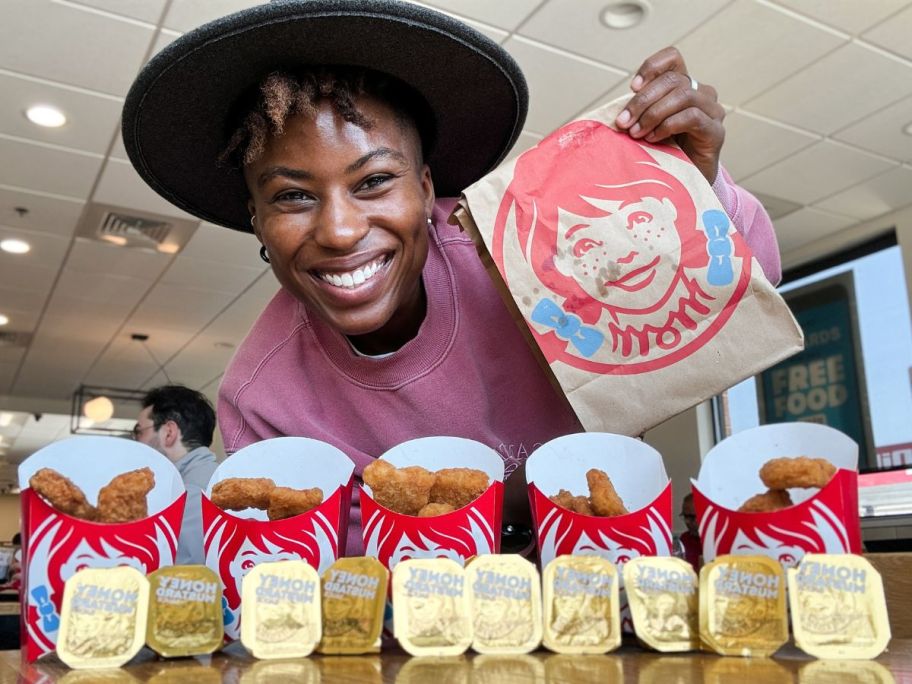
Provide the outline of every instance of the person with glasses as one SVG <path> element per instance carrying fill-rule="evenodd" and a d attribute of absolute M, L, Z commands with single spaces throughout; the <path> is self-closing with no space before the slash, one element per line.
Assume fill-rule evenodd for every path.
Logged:
<path fill-rule="evenodd" d="M 210 447 L 215 427 L 215 413 L 209 400 L 202 394 L 185 386 L 167 385 L 154 388 L 145 395 L 142 402 L 143 408 L 132 431 L 133 439 L 150 446 L 173 462 L 182 477 L 187 494 L 176 559 L 177 564 L 204 564 L 201 496 L 217 466 L 216 458 Z"/>

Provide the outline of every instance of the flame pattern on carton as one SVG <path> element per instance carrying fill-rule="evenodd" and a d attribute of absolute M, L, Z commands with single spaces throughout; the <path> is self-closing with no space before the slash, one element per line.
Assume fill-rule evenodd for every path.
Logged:
<path fill-rule="evenodd" d="M 643 556 L 669 556 L 672 552 L 671 512 L 672 506 L 671 485 L 666 476 L 660 455 L 648 445 L 628 437 L 603 433 L 585 433 L 562 437 L 543 445 L 530 457 L 526 467 L 532 513 L 537 533 L 539 555 L 542 568 L 559 555 L 597 555 L 612 561 L 617 566 L 621 592 L 622 627 L 629 633 L 633 630 L 623 586 L 623 565 L 632 558 Z M 589 516 L 572 512 L 554 503 L 542 490 L 555 492 L 563 487 L 580 495 L 588 490 L 584 473 L 591 468 L 599 468 L 607 473 L 631 510 L 627 515 L 611 517 Z M 641 476 L 636 484 L 632 478 L 623 481 L 638 464 Z"/>
<path fill-rule="evenodd" d="M 242 580 L 251 569 L 260 563 L 284 560 L 303 560 L 321 573 L 345 552 L 352 487 L 354 465 L 344 453 L 328 444 L 307 438 L 285 437 L 262 441 L 241 449 L 221 464 L 212 477 L 207 491 L 202 497 L 202 516 L 206 565 L 220 576 L 223 587 L 222 607 L 226 642 L 240 638 Z M 314 509 L 283 520 L 268 521 L 265 512 L 252 509 L 234 513 L 225 511 L 214 505 L 208 495 L 215 483 L 231 477 L 271 477 L 277 485 L 304 488 L 320 486 L 324 493 L 324 501 Z"/>
<path fill-rule="evenodd" d="M 316 509 L 288 519 L 276 521 L 263 521 L 236 517 L 219 509 L 204 495 L 202 503 L 206 565 L 219 574 L 223 584 L 223 613 L 226 639 L 238 639 L 240 634 L 241 585 L 244 576 L 259 563 L 283 560 L 303 560 L 321 573 L 341 555 L 339 534 L 337 528 L 343 510 L 347 511 L 347 505 L 343 508 L 344 488 L 340 488 Z"/>
<path fill-rule="evenodd" d="M 83 568 L 130 566 L 145 574 L 174 563 L 186 496 L 177 470 L 162 456 L 147 446 L 113 437 L 78 437 L 55 443 L 37 452 L 22 464 L 19 471 L 22 511 L 24 578 L 21 600 L 21 629 L 22 647 L 27 661 L 31 662 L 52 651 L 56 645 L 64 585 L 67 579 Z M 148 496 L 149 510 L 158 511 L 143 519 L 125 523 L 96 523 L 72 517 L 58 511 L 28 487 L 28 478 L 42 467 L 51 467 L 74 480 L 92 500 L 100 482 L 105 484 L 113 475 L 147 465 L 152 467 L 156 477 L 156 486 Z M 84 463 L 83 457 L 91 454 L 99 465 L 90 472 L 75 472 L 73 464 Z"/>
<path fill-rule="evenodd" d="M 395 447 L 380 456 L 399 468 L 412 465 L 421 466 L 432 472 L 443 468 L 466 467 L 485 471 L 492 483 L 482 495 L 462 508 L 440 516 L 425 518 L 400 514 L 377 503 L 372 497 L 369 487 L 362 487 L 360 498 L 365 555 L 374 556 L 391 571 L 400 561 L 415 558 L 450 558 L 462 565 L 472 556 L 499 552 L 503 501 L 503 459 L 486 445 L 464 438 L 440 436 L 410 440 Z"/>
<path fill-rule="evenodd" d="M 361 495 L 365 555 L 375 557 L 391 571 L 402 560 L 417 558 L 449 558 L 463 565 L 468 558 L 477 555 L 498 553 L 500 549 L 500 528 L 503 493 L 503 484 L 495 481 L 485 493 L 466 507 L 441 516 L 423 518 L 398 514 L 378 504 L 364 491 Z"/>
<path fill-rule="evenodd" d="M 847 514 L 846 501 L 848 492 L 857 491 L 857 472 L 840 469 L 830 482 L 811 498 L 786 509 L 768 513 L 742 513 L 714 503 L 694 485 L 694 503 L 699 522 L 699 531 L 702 542 L 704 561 L 708 562 L 721 555 L 765 555 L 779 562 L 786 568 L 795 567 L 806 553 L 861 553 L 861 540 L 858 525 L 857 504 L 854 508 L 855 516 Z"/>

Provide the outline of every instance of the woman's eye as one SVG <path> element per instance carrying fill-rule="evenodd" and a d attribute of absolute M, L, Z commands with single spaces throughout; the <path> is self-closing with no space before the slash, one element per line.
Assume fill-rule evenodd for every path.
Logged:
<path fill-rule="evenodd" d="M 583 238 L 574 243 L 573 248 L 573 254 L 577 257 L 581 257 L 593 248 L 598 246 L 602 246 L 604 242 L 588 238 Z"/>
<path fill-rule="evenodd" d="M 289 190 L 279 193 L 276 197 L 276 201 L 283 202 L 297 202 L 306 201 L 312 199 L 307 193 L 299 190 Z"/>
<path fill-rule="evenodd" d="M 628 216 L 627 221 L 627 228 L 631 229 L 640 224 L 652 221 L 652 215 L 644 211 L 635 211 Z"/>
<path fill-rule="evenodd" d="M 371 176 L 364 181 L 358 189 L 365 190 L 372 190 L 378 188 L 389 180 L 391 176 L 383 174 Z"/>

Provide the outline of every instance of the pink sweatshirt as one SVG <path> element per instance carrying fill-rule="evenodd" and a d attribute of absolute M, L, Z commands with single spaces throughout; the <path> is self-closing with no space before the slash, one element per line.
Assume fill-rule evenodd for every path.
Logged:
<path fill-rule="evenodd" d="M 428 259 L 423 272 L 428 312 L 417 336 L 394 354 L 380 359 L 356 356 L 345 337 L 314 316 L 286 290 L 280 290 L 261 315 L 231 361 L 219 390 L 218 418 L 228 454 L 254 442 L 276 436 L 305 436 L 325 441 L 343 450 L 355 463 L 358 477 L 369 462 L 394 445 L 422 436 L 444 434 L 470 438 L 488 445 L 502 454 L 508 475 L 540 444 L 555 437 L 582 430 L 580 423 L 545 377 L 489 279 L 470 238 L 446 222 L 455 200 L 439 200 L 434 212 Z M 779 280 L 779 258 L 771 223 L 755 198 L 730 183 L 730 179 L 721 173 L 715 190 L 772 281 Z M 349 555 L 363 551 L 356 491 L 348 538 Z"/>

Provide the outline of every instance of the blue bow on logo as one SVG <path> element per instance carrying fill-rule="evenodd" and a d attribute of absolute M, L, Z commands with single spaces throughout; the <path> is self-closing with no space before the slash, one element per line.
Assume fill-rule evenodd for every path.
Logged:
<path fill-rule="evenodd" d="M 731 240 L 728 236 L 730 225 L 729 217 L 722 211 L 718 210 L 708 210 L 703 213 L 702 217 L 707 237 L 707 249 L 710 259 L 707 275 L 707 279 L 710 284 L 716 286 L 728 285 L 734 278 L 731 256 L 733 252 L 733 246 Z"/>
<path fill-rule="evenodd" d="M 557 336 L 561 339 L 569 341 L 579 352 L 584 357 L 589 358 L 597 351 L 604 341 L 604 335 L 595 328 L 583 326 L 579 317 L 573 314 L 566 313 L 552 300 L 542 298 L 533 309 L 531 316 L 532 321 L 553 328 Z"/>
<path fill-rule="evenodd" d="M 47 585 L 39 585 L 32 590 L 31 595 L 37 604 L 37 610 L 41 617 L 43 625 L 43 629 L 46 634 L 58 630 L 59 626 L 59 617 L 52 602 L 50 601 L 48 589 Z"/>

